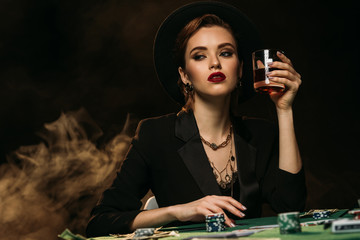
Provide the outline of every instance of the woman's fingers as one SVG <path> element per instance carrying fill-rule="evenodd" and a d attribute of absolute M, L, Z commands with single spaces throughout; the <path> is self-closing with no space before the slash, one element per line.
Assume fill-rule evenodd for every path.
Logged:
<path fill-rule="evenodd" d="M 284 84 L 287 88 L 287 90 L 288 90 L 296 92 L 298 90 L 299 86 L 299 84 L 295 82 L 291 81 L 290 80 L 286 78 L 276 77 L 270 77 L 269 79 L 274 82 L 279 83 L 280 83 Z"/>
<path fill-rule="evenodd" d="M 234 227 L 235 225 L 234 221 L 227 216 L 224 211 L 225 210 L 241 218 L 242 218 L 246 215 L 239 210 L 239 209 L 244 210 L 247 208 L 234 199 L 230 197 L 220 196 L 209 196 L 205 198 L 208 202 L 206 203 L 209 204 L 208 208 L 214 213 L 223 213 L 225 218 L 225 224 L 230 227 Z"/>
<path fill-rule="evenodd" d="M 292 103 L 299 88 L 302 82 L 301 76 L 294 68 L 292 63 L 290 59 L 286 57 L 283 53 L 277 51 L 277 55 L 281 61 L 276 61 L 270 64 L 271 68 L 275 70 L 267 73 L 267 75 L 271 81 L 284 84 L 286 86 L 286 90 L 282 92 L 274 92 L 270 94 L 271 99 L 273 100 L 277 108 L 282 109 L 287 109 L 291 108 Z"/>
<path fill-rule="evenodd" d="M 294 89 L 292 88 L 298 89 L 302 82 L 301 79 L 292 73 L 288 71 L 276 70 L 273 71 L 268 74 L 270 80 L 275 82 L 282 83 L 286 85 L 288 89 Z"/>
<path fill-rule="evenodd" d="M 235 225 L 234 220 L 230 219 L 226 214 L 224 211 L 224 209 L 225 209 L 230 212 L 235 213 L 240 211 L 235 208 L 234 206 L 230 207 L 228 206 L 232 204 L 229 204 L 228 199 L 226 199 L 216 198 L 219 196 L 211 196 L 213 197 L 208 197 L 208 201 L 206 205 L 207 211 L 203 212 L 207 214 L 204 214 L 204 217 L 205 216 L 209 214 L 224 213 L 225 223 L 228 227 L 235 227 Z M 241 213 L 240 216 L 237 214 L 239 217 L 243 217 L 244 214 L 240 212 Z M 225 203 L 226 201 L 227 203 L 227 204 Z M 210 212 L 210 213 L 208 212 L 209 210 Z M 230 210 L 231 208 L 231 212 Z"/>
<path fill-rule="evenodd" d="M 284 55 L 284 54 L 279 51 L 277 51 L 277 55 L 281 60 L 281 61 L 290 65 L 291 66 L 293 66 L 291 60 Z"/>
<path fill-rule="evenodd" d="M 261 62 L 263 61 L 258 60 L 256 61 L 257 67 L 257 68 L 262 69 L 260 68 L 265 68 L 265 65 Z"/>
<path fill-rule="evenodd" d="M 245 216 L 245 214 L 239 210 L 246 210 L 246 208 L 240 203 L 234 199 L 230 197 L 227 197 L 217 196 L 218 200 L 217 205 L 218 203 L 218 206 L 239 217 L 241 217 L 241 218 Z"/>
<path fill-rule="evenodd" d="M 293 89 L 291 90 L 297 91 L 297 90 L 301 84 L 301 78 L 300 74 L 296 72 L 292 65 L 291 61 L 283 54 L 278 54 L 279 58 L 284 62 L 279 62 L 277 61 L 272 63 L 271 66 L 272 68 L 276 68 L 279 70 L 274 70 L 268 73 L 269 79 L 275 82 L 282 83 L 286 85 L 288 89 Z"/>
<path fill-rule="evenodd" d="M 296 72 L 292 65 L 289 65 L 291 64 L 275 61 L 270 64 L 271 68 L 275 68 L 280 70 L 274 70 L 270 72 L 278 71 L 282 71 L 286 70 L 292 73 L 297 77 L 299 78 L 301 77 L 300 74 Z"/>
<path fill-rule="evenodd" d="M 296 80 L 297 78 L 297 76 L 293 73 L 289 71 L 279 70 L 274 70 L 266 74 L 270 77 L 276 77 L 274 76 L 279 77 L 288 78 L 290 80 Z"/>
<path fill-rule="evenodd" d="M 242 204 L 231 197 L 225 197 L 229 200 L 227 201 L 230 201 L 232 205 L 236 206 L 238 209 L 247 210 L 247 208 Z"/>
<path fill-rule="evenodd" d="M 225 210 L 241 218 L 246 215 L 240 210 L 246 210 L 246 207 L 234 199 L 230 197 L 222 196 L 207 196 L 203 198 L 193 202 L 187 203 L 189 204 L 178 205 L 177 210 L 178 208 L 177 215 L 177 219 L 181 221 L 203 221 L 206 215 L 211 214 L 220 213 L 224 213 L 225 221 L 225 224 L 230 227 L 234 226 L 233 220 L 230 219 L 225 213 Z"/>
<path fill-rule="evenodd" d="M 220 208 L 214 205 L 212 205 L 207 209 L 208 210 L 203 213 L 205 213 L 204 216 L 211 214 L 222 213 L 224 214 L 225 224 L 230 227 L 234 227 L 236 225 L 233 222 L 233 220 L 229 218 L 223 210 L 223 209 Z"/>
<path fill-rule="evenodd" d="M 296 72 L 290 59 L 288 58 L 282 53 L 278 51 L 277 54 L 281 61 L 276 61 L 269 64 L 273 68 L 277 68 L 283 70 L 287 70 L 291 72 L 299 78 L 301 78 L 300 74 Z"/>

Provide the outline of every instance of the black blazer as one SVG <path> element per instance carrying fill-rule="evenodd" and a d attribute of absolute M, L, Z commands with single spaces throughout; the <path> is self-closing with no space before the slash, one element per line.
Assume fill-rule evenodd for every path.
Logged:
<path fill-rule="evenodd" d="M 190 202 L 208 195 L 222 195 L 203 147 L 194 115 L 190 113 L 181 112 L 177 114 L 173 114 L 141 121 L 123 164 L 112 186 L 104 192 L 98 204 L 93 210 L 87 229 L 87 236 L 98 236 L 119 233 L 129 232 L 129 224 L 136 216 L 140 212 L 141 200 L 150 188 L 153 192 L 160 207 Z M 276 212 L 302 210 L 305 204 L 306 190 L 303 169 L 297 175 L 278 169 L 278 132 L 274 125 L 264 120 L 232 118 L 236 150 L 240 196 L 234 196 L 247 207 L 246 217 L 259 217 L 261 213 L 261 205 L 263 201 L 268 202 Z"/>

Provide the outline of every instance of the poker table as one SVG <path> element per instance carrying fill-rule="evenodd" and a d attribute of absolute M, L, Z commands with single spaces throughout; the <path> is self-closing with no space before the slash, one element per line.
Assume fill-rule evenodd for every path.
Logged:
<path fill-rule="evenodd" d="M 241 239 L 260 239 L 264 240 L 269 239 L 279 239 L 283 240 L 302 239 L 330 240 L 334 239 L 351 240 L 360 240 L 360 233 L 332 233 L 330 228 L 324 229 L 324 225 L 312 225 L 308 226 L 302 226 L 302 232 L 294 234 L 280 234 L 278 228 L 267 229 L 249 236 L 243 237 L 238 238 Z M 183 239 L 190 238 L 195 236 L 201 238 L 202 235 L 204 237 L 215 234 L 206 232 L 205 228 L 205 224 L 194 224 L 192 225 L 183 226 L 161 229 L 168 231 L 174 230 L 179 232 L 180 237 L 173 237 L 161 238 L 164 240 L 170 240 Z M 230 232 L 236 230 L 244 229 L 248 229 L 252 227 L 277 224 L 277 217 L 262 217 L 264 218 L 245 219 L 236 221 L 236 227 L 232 228 L 227 228 L 225 232 Z M 347 210 L 341 210 L 334 213 L 328 219 L 338 219 L 339 217 L 346 218 L 353 218 L 353 215 L 347 214 Z M 311 217 L 300 218 L 301 223 L 316 221 Z"/>
<path fill-rule="evenodd" d="M 331 227 L 325 229 L 323 224 L 315 225 L 310 223 L 316 221 L 311 217 L 306 217 L 300 218 L 300 223 L 307 223 L 306 226 L 302 226 L 302 232 L 293 234 L 280 234 L 278 227 L 271 228 L 243 237 L 238 237 L 239 240 L 256 240 L 254 239 L 263 240 L 298 240 L 302 239 L 309 240 L 360 240 L 360 232 L 354 233 L 331 233 Z M 231 234 L 232 231 L 243 230 L 256 227 L 273 225 L 277 224 L 277 216 L 272 217 L 268 217 L 249 219 L 236 220 L 236 226 L 232 228 L 226 228 L 226 230 L 221 232 L 206 232 L 206 227 L 204 223 L 195 224 L 175 227 L 161 228 L 161 231 L 168 232 L 175 231 L 179 234 L 176 236 L 159 238 L 159 240 L 169 240 L 188 239 L 219 240 L 221 235 L 227 233 Z M 120 240 L 125 238 L 110 236 L 97 237 L 87 239 L 84 237 L 73 234 L 67 230 L 58 237 L 68 240 L 70 239 L 81 240 Z M 339 210 L 323 220 L 329 220 L 343 218 L 347 218 L 351 219 L 355 216 L 348 214 L 348 210 Z"/>

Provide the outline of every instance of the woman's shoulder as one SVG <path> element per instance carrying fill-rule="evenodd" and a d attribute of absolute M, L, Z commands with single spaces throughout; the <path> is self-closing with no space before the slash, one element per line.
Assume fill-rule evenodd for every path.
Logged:
<path fill-rule="evenodd" d="M 147 136 L 151 137 L 158 136 L 165 132 L 174 125 L 176 118 L 176 113 L 171 113 L 169 114 L 153 117 L 142 119 L 139 123 L 135 134 L 135 138 L 140 138 L 138 137 L 146 138 Z"/>
<path fill-rule="evenodd" d="M 168 124 L 175 121 L 176 117 L 176 113 L 169 113 L 169 114 L 153 117 L 142 119 L 139 123 L 138 127 L 144 128 L 145 127 L 153 127 L 159 125 Z"/>

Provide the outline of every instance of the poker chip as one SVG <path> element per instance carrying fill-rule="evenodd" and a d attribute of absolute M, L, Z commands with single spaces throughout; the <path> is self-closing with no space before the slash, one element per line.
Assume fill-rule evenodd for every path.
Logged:
<path fill-rule="evenodd" d="M 138 237 L 149 236 L 153 235 L 155 230 L 154 228 L 138 228 L 140 229 L 136 229 L 134 237 Z"/>
<path fill-rule="evenodd" d="M 354 209 L 347 212 L 350 214 L 355 215 L 359 215 L 360 213 L 360 209 Z"/>
<path fill-rule="evenodd" d="M 354 215 L 354 219 L 359 220 L 360 218 L 360 209 L 355 209 L 348 211 L 348 213 Z"/>
<path fill-rule="evenodd" d="M 301 228 L 299 216 L 300 216 L 300 213 L 298 212 L 288 212 L 286 213 L 280 213 L 278 216 L 278 221 L 280 232 L 280 234 L 289 234 L 301 232 Z"/>
<path fill-rule="evenodd" d="M 331 214 L 330 211 L 317 211 L 319 212 L 314 212 L 313 214 L 313 218 L 317 220 L 325 218 L 329 218 L 330 214 Z"/>
<path fill-rule="evenodd" d="M 217 232 L 224 231 L 225 229 L 225 218 L 223 213 L 218 213 L 216 214 L 212 214 L 206 215 L 206 220 L 205 218 L 206 224 L 206 231 L 209 232 Z"/>

